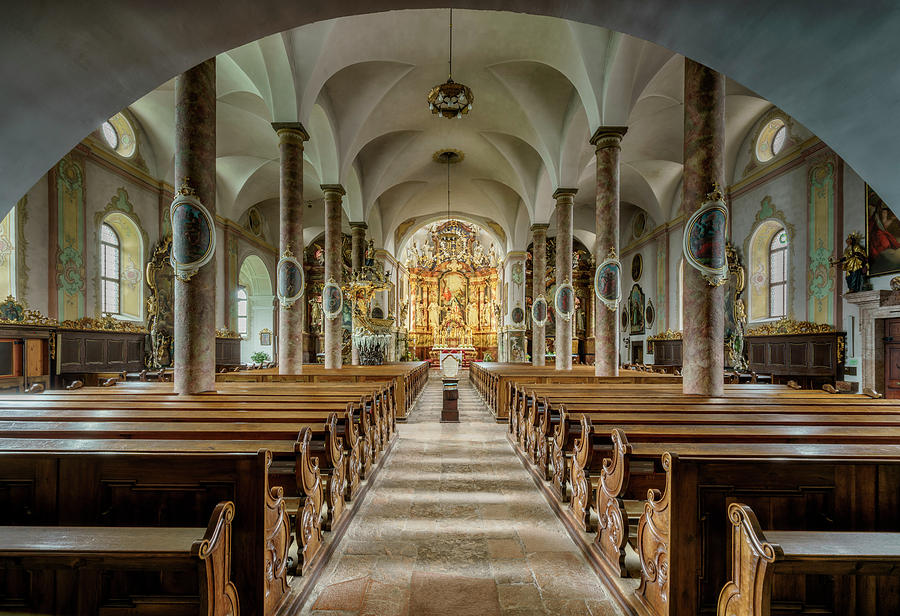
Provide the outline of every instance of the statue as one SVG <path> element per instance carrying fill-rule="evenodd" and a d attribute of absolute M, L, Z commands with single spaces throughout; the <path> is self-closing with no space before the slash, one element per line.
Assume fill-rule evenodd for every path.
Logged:
<path fill-rule="evenodd" d="M 424 242 L 422 250 L 422 266 L 426 267 L 430 267 L 433 260 L 432 247 L 430 242 Z"/>
<path fill-rule="evenodd" d="M 476 243 L 473 250 L 473 264 L 475 267 L 479 267 L 483 264 L 484 258 L 484 254 L 483 249 L 480 243 Z"/>
<path fill-rule="evenodd" d="M 428 307 L 429 323 L 433 329 L 437 329 L 439 322 L 439 307 L 436 302 L 432 302 Z"/>
<path fill-rule="evenodd" d="M 478 327 L 478 308 L 474 302 L 469 302 L 467 309 L 467 325 L 472 328 Z"/>
<path fill-rule="evenodd" d="M 847 246 L 842 255 L 839 259 L 829 258 L 829 264 L 833 266 L 841 264 L 845 273 L 845 278 L 849 292 L 854 293 L 862 290 L 865 276 L 867 272 L 868 260 L 866 251 L 861 242 L 861 235 L 857 232 L 849 234 L 846 240 Z"/>
<path fill-rule="evenodd" d="M 311 330 L 316 336 L 322 332 L 322 320 L 323 314 L 321 304 L 319 298 L 309 300 L 311 320 Z"/>
<path fill-rule="evenodd" d="M 404 299 L 401 303 L 399 309 L 399 318 L 397 323 L 399 327 L 406 327 L 409 303 L 409 299 Z"/>
<path fill-rule="evenodd" d="M 408 258 L 410 263 L 412 267 L 418 267 L 420 257 L 417 244 L 414 240 L 412 246 L 408 248 Z"/>
<path fill-rule="evenodd" d="M 497 267 L 497 258 L 493 244 L 490 245 L 488 256 L 488 260 L 490 267 Z"/>
<path fill-rule="evenodd" d="M 364 264 L 370 267 L 374 265 L 375 259 L 375 253 L 374 240 L 370 238 L 366 244 L 364 259 Z"/>

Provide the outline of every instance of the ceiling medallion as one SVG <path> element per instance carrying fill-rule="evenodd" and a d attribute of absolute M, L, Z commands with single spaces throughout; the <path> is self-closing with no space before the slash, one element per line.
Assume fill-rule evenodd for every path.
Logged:
<path fill-rule="evenodd" d="M 471 89 L 466 85 L 454 82 L 452 78 L 452 9 L 450 9 L 449 65 L 449 75 L 447 81 L 432 88 L 428 95 L 427 100 L 429 104 L 429 109 L 435 116 L 450 119 L 455 118 L 460 119 L 471 110 L 474 97 Z"/>

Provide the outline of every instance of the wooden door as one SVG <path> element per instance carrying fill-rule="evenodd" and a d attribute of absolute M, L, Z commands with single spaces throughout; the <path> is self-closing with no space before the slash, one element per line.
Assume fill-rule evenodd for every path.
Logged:
<path fill-rule="evenodd" d="M 887 398 L 900 399 L 900 319 L 890 319 L 885 322 L 884 357 L 885 397 Z"/>

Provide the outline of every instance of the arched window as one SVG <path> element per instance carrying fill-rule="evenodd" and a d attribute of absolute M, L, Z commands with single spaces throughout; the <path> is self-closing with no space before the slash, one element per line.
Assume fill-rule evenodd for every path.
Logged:
<path fill-rule="evenodd" d="M 17 287 L 16 241 L 17 237 L 16 214 L 17 207 L 14 206 L 0 224 L 0 299 L 10 296 L 16 297 Z"/>
<path fill-rule="evenodd" d="M 121 283 L 121 244 L 118 235 L 111 225 L 104 222 L 101 226 L 100 248 L 101 254 L 101 309 L 103 314 L 120 315 Z"/>
<path fill-rule="evenodd" d="M 782 229 L 773 236 L 769 246 L 769 318 L 779 318 L 787 315 L 787 295 L 786 291 L 787 279 L 787 252 L 788 244 L 786 231 Z"/>
<path fill-rule="evenodd" d="M 679 262 L 678 277 L 678 329 L 683 330 L 684 326 L 684 269 L 685 263 L 683 258 Z"/>
<path fill-rule="evenodd" d="M 769 219 L 762 222 L 756 229 L 751 237 L 749 245 L 749 321 L 757 321 L 780 318 L 788 316 L 790 300 L 789 294 L 790 272 L 789 262 L 790 258 L 790 233 L 779 220 Z"/>
<path fill-rule="evenodd" d="M 248 293 L 246 287 L 242 286 L 239 286 L 237 292 L 237 331 L 242 336 L 246 336 L 248 332 Z"/>

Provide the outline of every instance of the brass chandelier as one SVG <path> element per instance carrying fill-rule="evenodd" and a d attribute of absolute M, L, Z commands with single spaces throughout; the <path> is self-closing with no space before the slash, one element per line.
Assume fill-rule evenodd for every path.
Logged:
<path fill-rule="evenodd" d="M 449 76 L 447 81 L 432 88 L 428 95 L 429 110 L 436 116 L 450 119 L 455 118 L 460 119 L 471 110 L 474 97 L 471 89 L 466 85 L 454 82 L 452 78 L 452 9 L 450 9 L 449 52 Z"/>

